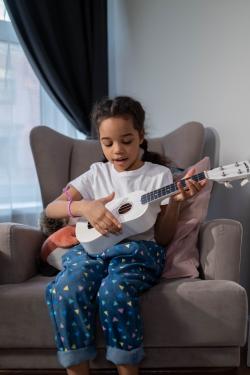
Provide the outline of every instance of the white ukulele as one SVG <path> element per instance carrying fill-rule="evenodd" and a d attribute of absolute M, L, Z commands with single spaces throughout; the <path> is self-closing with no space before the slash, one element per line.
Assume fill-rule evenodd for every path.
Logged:
<path fill-rule="evenodd" d="M 178 193 L 178 188 L 176 182 L 171 184 L 150 192 L 138 191 L 131 193 L 128 196 L 112 200 L 106 204 L 106 208 L 122 223 L 122 229 L 121 233 L 115 234 L 110 233 L 104 236 L 94 228 L 86 220 L 77 222 L 76 227 L 76 236 L 88 254 L 98 254 L 110 247 L 129 237 L 149 230 L 154 224 L 157 219 L 150 208 L 151 202 L 159 201 Z M 250 177 L 250 164 L 247 160 L 239 162 L 199 173 L 190 177 L 195 181 L 201 181 L 206 179 L 226 184 L 224 185 L 229 188 L 232 187 L 230 181 L 242 179 L 241 186 L 245 185 Z M 184 189 L 186 188 L 185 179 L 181 179 L 181 183 Z"/>

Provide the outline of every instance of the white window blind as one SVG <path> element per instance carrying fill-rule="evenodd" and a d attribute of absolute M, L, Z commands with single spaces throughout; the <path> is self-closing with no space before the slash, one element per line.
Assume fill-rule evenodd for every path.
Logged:
<path fill-rule="evenodd" d="M 37 225 L 39 215 L 42 209 L 40 191 L 29 143 L 29 133 L 32 127 L 43 124 L 49 126 L 66 135 L 76 138 L 85 138 L 83 134 L 77 131 L 67 120 L 42 88 L 22 50 L 10 21 L 4 5 L 3 0 L 0 0 L 0 222 L 13 221 L 33 225 Z"/>

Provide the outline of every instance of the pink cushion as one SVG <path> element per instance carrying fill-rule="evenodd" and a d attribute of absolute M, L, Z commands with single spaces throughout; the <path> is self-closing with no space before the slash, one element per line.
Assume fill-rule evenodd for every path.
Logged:
<path fill-rule="evenodd" d="M 213 184 L 212 181 L 207 181 L 205 186 L 195 197 L 183 202 L 179 218 L 177 225 L 177 229 L 173 239 L 167 249 L 166 256 L 166 262 L 162 277 L 167 278 L 171 278 L 188 277 L 195 278 L 199 276 L 197 268 L 199 265 L 199 254 L 197 246 L 197 242 L 199 230 L 202 223 L 206 218 L 210 196 Z M 208 157 L 206 157 L 193 166 L 196 170 L 196 173 L 199 173 L 210 168 L 210 161 Z M 179 178 L 183 177 L 187 171 L 185 171 Z"/>

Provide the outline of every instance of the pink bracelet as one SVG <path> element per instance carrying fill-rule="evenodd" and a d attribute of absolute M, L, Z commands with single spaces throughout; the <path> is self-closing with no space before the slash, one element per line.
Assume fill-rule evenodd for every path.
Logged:
<path fill-rule="evenodd" d="M 71 205 L 73 201 L 72 197 L 68 190 L 69 190 L 70 186 L 66 186 L 63 190 L 63 191 L 65 194 L 67 198 L 68 203 L 67 206 L 68 216 L 72 218 L 75 217 L 72 213 L 71 209 Z"/>

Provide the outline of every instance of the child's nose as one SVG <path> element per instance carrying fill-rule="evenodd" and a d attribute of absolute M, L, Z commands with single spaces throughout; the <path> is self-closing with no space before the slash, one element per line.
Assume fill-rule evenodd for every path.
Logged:
<path fill-rule="evenodd" d="M 120 143 L 114 143 L 114 152 L 118 153 L 122 151 L 123 149 L 123 145 Z"/>

